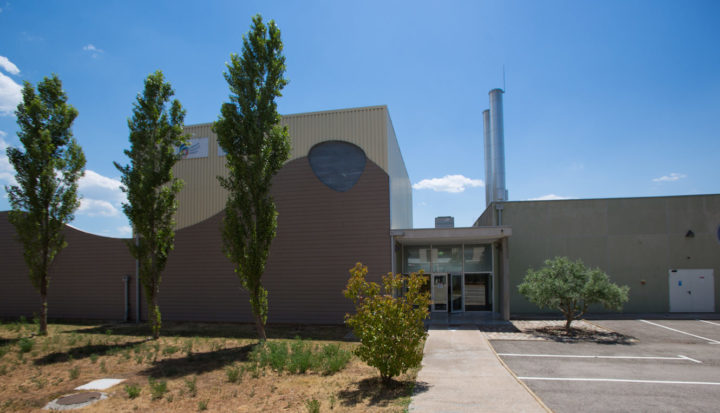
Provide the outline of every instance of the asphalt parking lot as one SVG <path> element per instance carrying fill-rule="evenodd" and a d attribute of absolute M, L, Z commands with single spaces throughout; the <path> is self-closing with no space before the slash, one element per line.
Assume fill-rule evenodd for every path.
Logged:
<path fill-rule="evenodd" d="M 677 320 L 663 319 L 634 319 L 630 320 L 592 320 L 594 324 L 632 338 L 620 343 L 575 342 L 496 340 L 491 341 L 494 349 L 511 370 L 555 412 L 703 412 L 720 411 L 720 320 L 706 319 Z"/>

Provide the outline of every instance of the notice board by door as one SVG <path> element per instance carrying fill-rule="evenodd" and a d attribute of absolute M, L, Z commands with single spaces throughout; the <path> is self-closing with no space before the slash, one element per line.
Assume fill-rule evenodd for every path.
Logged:
<path fill-rule="evenodd" d="M 713 269 L 675 269 L 669 271 L 669 288 L 670 312 L 715 312 L 715 294 Z"/>

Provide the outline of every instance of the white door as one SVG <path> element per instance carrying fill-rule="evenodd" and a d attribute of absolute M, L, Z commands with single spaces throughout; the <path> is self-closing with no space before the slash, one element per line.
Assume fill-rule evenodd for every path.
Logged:
<path fill-rule="evenodd" d="M 669 286 L 670 312 L 715 312 L 714 293 L 714 275 L 712 269 L 678 269 L 669 271 Z"/>

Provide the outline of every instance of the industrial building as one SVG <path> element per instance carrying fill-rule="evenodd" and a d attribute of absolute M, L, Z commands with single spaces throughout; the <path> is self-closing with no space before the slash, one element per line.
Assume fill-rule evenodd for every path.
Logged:
<path fill-rule="evenodd" d="M 483 113 L 485 158 L 486 206 L 473 227 L 455 228 L 451 217 L 439 217 L 435 228 L 412 228 L 412 189 L 387 107 L 380 106 L 286 115 L 281 120 L 290 130 L 292 155 L 274 179 L 272 191 L 279 214 L 277 236 L 273 242 L 263 282 L 269 293 L 269 323 L 340 323 L 353 306 L 342 294 L 352 266 L 359 261 L 367 265 L 375 282 L 387 271 L 410 273 L 423 269 L 429 276 L 433 313 L 475 312 L 507 320 L 512 313 L 538 312 L 515 289 L 529 267 L 540 267 L 545 259 L 563 255 L 603 269 L 618 283 L 630 285 L 630 302 L 624 307 L 628 312 L 718 311 L 714 276 L 720 269 L 720 195 L 545 201 L 510 201 L 505 183 L 502 89 L 489 92 L 489 109 Z M 225 173 L 223 152 L 209 123 L 185 126 L 191 142 L 177 151 L 182 158 L 174 173 L 186 183 L 178 198 L 176 246 L 168 261 L 158 296 L 164 320 L 253 321 L 248 299 L 222 250 L 221 226 L 226 194 L 215 177 Z M 145 303 L 136 279 L 135 264 L 123 240 L 88 234 L 69 227 L 65 229 L 68 247 L 59 254 L 52 270 L 48 301 L 50 318 L 145 319 Z M 0 318 L 36 313 L 40 301 L 27 276 L 20 246 L 4 211 L 0 216 L 0 247 L 3 252 L 0 273 Z"/>

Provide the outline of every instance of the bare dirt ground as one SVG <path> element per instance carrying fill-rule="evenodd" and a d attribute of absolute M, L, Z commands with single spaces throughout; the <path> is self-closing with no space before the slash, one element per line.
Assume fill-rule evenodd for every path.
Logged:
<path fill-rule="evenodd" d="M 232 412 L 311 412 L 314 404 L 320 411 L 355 412 L 399 412 L 407 410 L 417 370 L 401 376 L 391 388 L 381 386 L 377 370 L 368 366 L 353 356 L 345 368 L 333 375 L 311 370 L 302 374 L 275 371 L 269 368 L 257 368 L 248 357 L 256 343 L 254 326 L 235 324 L 164 323 L 160 341 L 148 340 L 149 331 L 141 326 L 122 324 L 50 324 L 48 337 L 31 336 L 37 327 L 30 323 L 0 323 L 0 411 L 15 412 L 37 411 L 55 398 L 78 392 L 74 388 L 99 378 L 118 378 L 127 380 L 105 391 L 110 397 L 80 410 L 84 412 L 183 412 L 187 411 Z M 346 350 L 353 350 L 359 343 L 343 341 L 349 330 L 336 326 L 268 326 L 269 341 L 286 341 L 292 343 L 297 336 L 319 348 L 334 343 Z M 167 390 L 158 397 L 153 391 L 153 381 L 156 389 L 164 382 Z M 231 380 L 233 370 L 238 371 L 235 380 Z M 133 391 L 140 391 L 136 397 L 130 398 Z"/>

